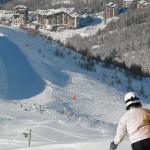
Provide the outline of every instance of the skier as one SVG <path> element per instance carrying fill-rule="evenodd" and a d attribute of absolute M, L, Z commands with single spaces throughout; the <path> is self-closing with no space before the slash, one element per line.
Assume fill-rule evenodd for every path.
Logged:
<path fill-rule="evenodd" d="M 139 99 L 135 94 L 134 92 L 129 92 L 125 95 L 124 99 L 125 105 L 126 103 L 126 108 L 127 112 L 124 115 L 120 120 L 118 125 L 116 135 L 113 141 L 110 145 L 110 150 L 114 150 L 117 149 L 118 144 L 122 143 L 121 142 L 124 138 L 126 134 L 127 133 L 128 133 L 131 144 L 133 150 L 150 150 L 150 110 L 142 108 L 142 105 Z"/>

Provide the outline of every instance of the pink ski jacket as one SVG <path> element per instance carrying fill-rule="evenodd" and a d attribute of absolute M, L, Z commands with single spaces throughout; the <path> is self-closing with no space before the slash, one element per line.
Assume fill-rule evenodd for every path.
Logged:
<path fill-rule="evenodd" d="M 114 139 L 114 143 L 117 144 L 119 144 L 124 138 L 126 134 L 127 133 L 128 133 L 130 141 L 132 144 L 138 141 L 144 140 L 145 139 L 150 138 L 150 110 L 142 108 L 132 108 L 126 112 L 124 116 L 120 119 L 117 129 L 116 135 Z"/>

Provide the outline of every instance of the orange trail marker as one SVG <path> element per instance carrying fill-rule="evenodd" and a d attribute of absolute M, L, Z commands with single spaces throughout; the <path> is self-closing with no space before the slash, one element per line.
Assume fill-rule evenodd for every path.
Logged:
<path fill-rule="evenodd" d="M 77 98 L 78 97 L 74 96 L 72 98 L 73 103 L 76 103 L 77 102 Z"/>

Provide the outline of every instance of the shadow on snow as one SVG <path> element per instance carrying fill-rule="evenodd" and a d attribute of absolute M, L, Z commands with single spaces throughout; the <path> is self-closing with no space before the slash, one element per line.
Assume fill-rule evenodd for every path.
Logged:
<path fill-rule="evenodd" d="M 7 86 L 5 98 L 10 99 L 23 99 L 32 97 L 36 95 L 44 90 L 45 84 L 43 80 L 40 77 L 33 69 L 28 61 L 17 45 L 16 45 L 7 38 L 5 37 L 1 37 L 0 40 L 0 57 L 4 63 L 6 70 L 7 77 L 6 78 Z M 1 92 L 0 94 L 1 96 Z"/>

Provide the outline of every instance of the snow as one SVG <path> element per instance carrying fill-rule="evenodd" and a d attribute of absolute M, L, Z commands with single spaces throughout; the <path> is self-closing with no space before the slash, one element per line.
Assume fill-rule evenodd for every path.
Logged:
<path fill-rule="evenodd" d="M 107 3 L 109 4 L 105 4 L 108 6 L 111 6 L 115 3 L 112 2 Z"/>
<path fill-rule="evenodd" d="M 117 4 L 113 4 L 111 7 L 113 8 L 118 7 Z"/>
<path fill-rule="evenodd" d="M 70 4 L 71 3 L 70 0 L 59 0 L 55 1 L 57 0 L 52 0 L 52 5 L 65 4 Z"/>
<path fill-rule="evenodd" d="M 92 150 L 94 147 L 94 150 L 99 150 L 100 148 L 107 149 L 105 150 L 109 149 L 109 145 L 108 147 L 110 141 L 108 140 L 104 140 L 106 141 L 94 142 L 81 143 L 69 144 L 61 144 L 51 145 L 36 147 L 24 149 L 25 148 L 21 149 L 18 150 Z M 121 146 L 118 147 L 118 150 L 128 150 L 126 149 L 130 150 L 131 149 L 130 147 L 125 145 L 126 143 L 127 145 L 127 142 Z M 15 150 L 17 149 L 12 149 Z"/>
<path fill-rule="evenodd" d="M 6 94 L 7 92 L 6 98 L 9 99 L 28 98 L 40 92 L 44 89 L 44 83 L 40 77 L 35 73 L 28 61 L 20 50 L 17 45 L 16 45 L 12 42 L 6 37 L 4 37 L 0 39 L 0 57 L 3 62 L 4 63 L 7 70 L 7 74 L 6 78 L 8 86 L 7 84 L 7 88 L 8 87 Z M 29 82 L 30 84 L 30 85 L 28 84 Z M 12 62 L 13 60 L 13 64 Z"/>
<path fill-rule="evenodd" d="M 1 33 L 0 32 L 0 37 L 3 37 L 5 35 Z"/>
<path fill-rule="evenodd" d="M 125 2 L 133 2 L 133 0 L 122 0 Z"/>
<path fill-rule="evenodd" d="M 13 16 L 13 12 L 11 11 L 4 10 L 0 10 L 0 20 L 5 19 L 6 20 L 10 20 Z"/>
<path fill-rule="evenodd" d="M 137 3 L 139 4 L 143 4 L 147 1 L 144 0 L 142 0 Z"/>
<path fill-rule="evenodd" d="M 109 149 L 109 143 L 113 140 L 118 120 L 125 111 L 124 105 L 122 100 L 125 93 L 128 79 L 123 72 L 116 72 L 113 70 L 106 68 L 101 64 L 96 65 L 97 72 L 91 72 L 79 67 L 78 62 L 81 58 L 80 54 L 76 53 L 42 37 L 37 36 L 33 37 L 21 30 L 15 28 L 0 26 L 0 33 L 5 36 L 0 36 L 0 118 L 0 148 L 3 150 L 45 150 L 90 150 L 92 149 L 97 150 L 101 147 L 105 150 Z M 149 78 L 147 78 L 142 81 L 133 80 L 134 88 L 138 88 L 141 84 L 144 84 L 148 94 L 150 82 Z M 32 128 L 32 133 L 31 148 L 27 148 L 28 142 L 28 138 L 24 137 L 23 132 L 28 132 Z M 117 148 L 120 150 L 131 149 L 129 142 L 126 138 L 125 141 Z M 112 77 L 117 73 L 123 84 L 112 83 Z M 77 100 L 73 102 L 72 97 L 76 96 Z M 59 56 L 57 52 L 62 52 L 63 54 Z"/>
<path fill-rule="evenodd" d="M 96 50 L 100 48 L 100 46 L 99 45 L 95 45 L 91 48 L 94 50 Z"/>
<path fill-rule="evenodd" d="M 115 5 L 114 2 L 108 2 L 110 3 L 106 4 L 106 6 L 114 8 L 114 7 L 118 7 L 116 3 Z"/>
<path fill-rule="evenodd" d="M 146 0 L 142 0 L 137 3 L 139 4 L 144 5 L 147 6 L 145 5 L 150 5 L 150 3 L 145 1 Z"/>
<path fill-rule="evenodd" d="M 28 8 L 24 5 L 18 5 L 16 6 L 15 6 L 14 10 L 18 9 L 22 9 L 23 10 Z"/>
<path fill-rule="evenodd" d="M 79 15 L 78 13 L 77 15 L 77 11 L 76 13 L 74 8 L 62 8 L 64 7 L 57 9 L 41 10 L 37 10 L 37 12 L 36 10 L 37 14 L 43 15 L 47 15 L 47 16 L 59 13 L 62 13 L 63 12 L 68 14 L 74 17 L 80 16 Z"/>

